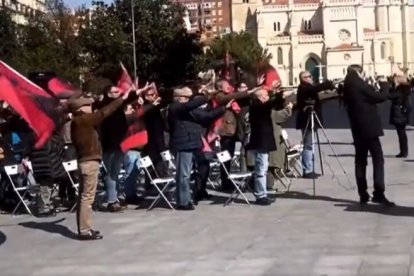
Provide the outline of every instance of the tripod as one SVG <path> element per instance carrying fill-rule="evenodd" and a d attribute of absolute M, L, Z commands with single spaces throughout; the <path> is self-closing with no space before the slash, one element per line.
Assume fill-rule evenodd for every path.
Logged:
<path fill-rule="evenodd" d="M 313 195 L 316 196 L 316 188 L 315 165 L 315 136 L 317 141 L 321 170 L 321 174 L 324 175 L 323 164 L 319 136 L 318 129 L 315 129 L 315 121 L 317 123 L 329 145 L 330 149 L 331 149 L 343 172 L 346 177 L 351 189 L 354 189 L 354 185 L 352 184 L 344 167 L 340 160 L 338 155 L 334 149 L 319 118 L 318 117 L 313 105 L 312 105 L 305 108 L 310 109 L 310 113 L 308 118 L 304 132 L 303 133 L 302 142 L 303 146 L 305 141 L 304 141 L 308 131 L 311 131 L 312 155 L 313 179 Z"/>

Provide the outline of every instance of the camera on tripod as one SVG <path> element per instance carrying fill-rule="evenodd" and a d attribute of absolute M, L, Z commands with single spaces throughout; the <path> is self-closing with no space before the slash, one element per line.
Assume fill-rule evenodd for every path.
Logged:
<path fill-rule="evenodd" d="M 315 100 L 313 99 L 309 99 L 305 100 L 305 106 L 303 110 L 306 112 L 309 112 L 314 111 L 315 107 Z"/>

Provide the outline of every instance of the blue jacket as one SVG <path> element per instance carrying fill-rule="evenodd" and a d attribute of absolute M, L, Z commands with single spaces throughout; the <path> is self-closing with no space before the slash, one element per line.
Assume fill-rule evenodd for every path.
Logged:
<path fill-rule="evenodd" d="M 196 119 L 191 112 L 208 101 L 208 96 L 200 96 L 193 99 L 186 103 L 182 103 L 174 102 L 169 105 L 168 110 L 167 120 L 170 132 L 170 147 L 173 152 L 182 151 L 192 151 L 202 149 L 202 142 L 201 138 L 203 133 L 203 127 L 197 122 L 200 118 Z"/>

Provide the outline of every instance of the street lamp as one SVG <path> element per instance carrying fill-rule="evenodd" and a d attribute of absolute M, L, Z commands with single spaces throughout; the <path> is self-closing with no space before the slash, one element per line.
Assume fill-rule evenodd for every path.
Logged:
<path fill-rule="evenodd" d="M 135 24 L 134 7 L 134 0 L 131 0 L 131 5 L 132 23 L 132 30 L 133 50 L 133 54 L 134 72 L 134 76 L 136 80 L 137 78 L 137 67 L 136 50 L 136 45 L 135 28 Z"/>

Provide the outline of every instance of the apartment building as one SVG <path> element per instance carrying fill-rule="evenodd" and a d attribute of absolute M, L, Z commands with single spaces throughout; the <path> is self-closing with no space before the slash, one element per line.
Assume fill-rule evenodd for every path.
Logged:
<path fill-rule="evenodd" d="M 13 13 L 13 18 L 17 24 L 23 24 L 27 23 L 27 19 L 31 16 L 34 16 L 38 12 L 45 12 L 46 0 L 0 0 L 0 7 L 4 7 L 10 9 Z"/>
<path fill-rule="evenodd" d="M 173 2 L 182 4 L 186 10 L 186 16 L 185 21 L 187 22 L 186 26 L 189 31 L 193 32 L 200 31 L 204 33 L 209 33 L 214 36 L 221 35 L 221 34 L 230 33 L 231 29 L 231 15 L 230 11 L 231 5 L 231 0 L 170 0 Z"/>

